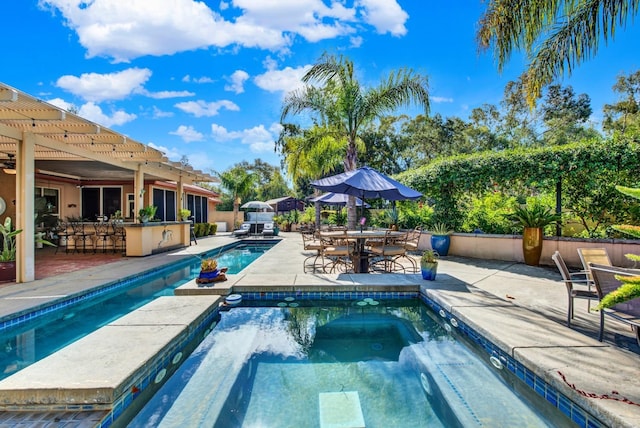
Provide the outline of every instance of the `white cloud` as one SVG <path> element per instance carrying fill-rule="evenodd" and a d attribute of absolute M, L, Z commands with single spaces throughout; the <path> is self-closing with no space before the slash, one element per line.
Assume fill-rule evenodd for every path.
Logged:
<path fill-rule="evenodd" d="M 249 146 L 252 152 L 257 153 L 273 151 L 275 142 L 281 128 L 280 124 L 274 123 L 267 130 L 262 124 L 255 127 L 239 131 L 228 131 L 225 127 L 215 124 L 211 125 L 212 136 L 216 141 L 224 142 L 237 140 L 242 144 Z"/>
<path fill-rule="evenodd" d="M 152 117 L 157 119 L 162 118 L 172 117 L 174 114 L 173 112 L 169 112 L 161 110 L 157 106 L 153 106 L 153 112 Z"/>
<path fill-rule="evenodd" d="M 61 12 L 67 26 L 77 33 L 81 45 L 85 47 L 89 58 L 99 56 L 111 58 L 116 62 L 127 62 L 135 58 L 147 55 L 160 56 L 199 49 L 248 47 L 286 53 L 298 35 L 311 42 L 342 37 L 366 30 L 362 23 L 371 25 L 380 33 L 390 33 L 397 36 L 406 34 L 405 23 L 409 15 L 393 0 L 357 0 L 352 7 L 347 7 L 345 1 L 333 1 L 328 4 L 322 0 L 237 0 L 220 2 L 217 10 L 212 10 L 206 2 L 193 0 L 165 0 L 159 8 L 156 0 L 130 0 L 124 1 L 102 0 L 83 1 L 55 0 L 40 0 L 40 5 Z"/>
<path fill-rule="evenodd" d="M 245 81 L 249 78 L 249 74 L 242 70 L 237 70 L 227 79 L 230 83 L 223 88 L 227 91 L 232 91 L 237 94 L 245 92 L 243 86 Z"/>
<path fill-rule="evenodd" d="M 228 100 L 224 100 L 213 102 L 206 102 L 202 100 L 194 101 L 183 102 L 175 104 L 175 107 L 183 111 L 191 114 L 197 117 L 208 117 L 217 115 L 222 107 L 232 111 L 240 111 L 239 107 L 234 103 Z"/>
<path fill-rule="evenodd" d="M 449 97 L 444 97 L 434 96 L 429 99 L 435 103 L 453 103 L 454 101 L 454 99 Z"/>
<path fill-rule="evenodd" d="M 140 93 L 154 99 L 160 99 L 177 98 L 194 96 L 195 93 L 187 91 L 168 91 L 150 92 L 146 90 L 142 90 Z"/>
<path fill-rule="evenodd" d="M 366 22 L 374 26 L 379 33 L 383 34 L 388 32 L 395 36 L 402 36 L 406 34 L 407 30 L 405 24 L 409 16 L 395 0 L 359 0 L 355 3 L 362 8 L 362 14 Z"/>
<path fill-rule="evenodd" d="M 260 88 L 270 92 L 276 92 L 281 91 L 286 93 L 303 86 L 302 78 L 311 66 L 309 64 L 304 66 L 295 68 L 287 67 L 281 70 L 269 69 L 264 73 L 255 77 L 254 80 L 255 84 Z"/>
<path fill-rule="evenodd" d="M 47 102 L 63 110 L 68 111 L 78 108 L 73 104 L 68 102 L 60 98 L 55 98 L 53 99 L 47 101 Z"/>
<path fill-rule="evenodd" d="M 66 111 L 75 110 L 77 115 L 104 127 L 110 127 L 114 125 L 122 125 L 136 119 L 137 115 L 127 113 L 121 110 L 114 112 L 110 115 L 105 114 L 99 106 L 92 102 L 87 103 L 79 107 L 60 98 L 55 98 L 47 101 L 47 102 Z"/>
<path fill-rule="evenodd" d="M 78 115 L 93 122 L 106 127 L 111 127 L 115 125 L 122 125 L 132 121 L 138 117 L 134 114 L 127 113 L 121 110 L 115 111 L 110 115 L 105 114 L 99 106 L 92 102 L 90 102 L 83 105 L 79 108 Z"/>
<path fill-rule="evenodd" d="M 88 101 L 99 102 L 110 100 L 121 100 L 136 92 L 144 92 L 143 86 L 151 76 L 152 72 L 149 69 L 132 68 L 117 72 L 105 74 L 91 73 L 84 73 L 79 77 L 68 75 L 60 77 L 55 84 L 67 91 Z"/>
<path fill-rule="evenodd" d="M 209 77 L 204 76 L 202 77 L 197 78 L 193 78 L 189 75 L 185 75 L 182 79 L 182 81 L 187 83 L 190 82 L 201 84 L 206 83 L 212 83 L 215 81 Z"/>
<path fill-rule="evenodd" d="M 169 134 L 178 136 L 184 141 L 188 143 L 198 141 L 204 141 L 204 135 L 196 130 L 191 126 L 180 125 L 176 131 L 169 132 Z"/>

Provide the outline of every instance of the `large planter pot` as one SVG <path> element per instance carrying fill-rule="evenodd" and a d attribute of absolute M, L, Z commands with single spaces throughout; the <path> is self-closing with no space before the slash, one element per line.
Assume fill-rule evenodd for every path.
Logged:
<path fill-rule="evenodd" d="M 14 281 L 16 278 L 16 264 L 14 260 L 10 262 L 0 262 L 0 282 Z"/>
<path fill-rule="evenodd" d="M 450 235 L 432 235 L 430 240 L 432 249 L 436 251 L 440 256 L 445 256 L 448 254 L 450 243 Z"/>
<path fill-rule="evenodd" d="M 540 260 L 543 242 L 543 229 L 541 228 L 525 227 L 523 232 L 522 245 L 525 264 L 532 266 L 538 266 Z"/>
<path fill-rule="evenodd" d="M 437 263 L 429 263 L 421 262 L 421 270 L 422 278 L 425 280 L 431 280 L 431 281 L 435 280 L 437 272 Z"/>

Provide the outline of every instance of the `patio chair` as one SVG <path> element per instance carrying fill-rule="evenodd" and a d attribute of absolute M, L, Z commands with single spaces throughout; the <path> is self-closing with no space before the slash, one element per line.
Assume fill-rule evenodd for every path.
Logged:
<path fill-rule="evenodd" d="M 419 241 L 422 233 L 422 230 L 420 226 L 418 226 L 413 230 L 409 232 L 408 231 L 405 247 L 407 251 L 407 254 L 418 252 Z M 420 272 L 419 271 L 418 265 L 415 259 L 407 255 L 407 258 L 410 262 L 414 273 Z"/>
<path fill-rule="evenodd" d="M 587 272 L 582 271 L 580 272 L 571 273 L 568 269 L 559 251 L 557 251 L 551 256 L 561 274 L 562 278 L 567 290 L 568 301 L 567 322 L 567 326 L 571 328 L 571 320 L 574 316 L 574 299 L 599 300 L 599 297 L 596 291 L 592 291 L 590 288 L 591 281 L 587 277 Z M 584 290 L 584 286 L 589 287 Z"/>
<path fill-rule="evenodd" d="M 607 252 L 606 248 L 576 248 L 580 259 L 583 266 L 583 271 L 587 273 L 587 278 L 593 285 L 593 279 L 592 275 L 590 271 L 590 263 L 597 264 L 607 266 L 611 266 L 612 264 Z M 590 302 L 588 302 L 588 310 L 590 310 Z"/>
<path fill-rule="evenodd" d="M 274 223 L 270 222 L 266 222 L 268 223 L 265 223 L 263 229 L 261 233 L 263 237 L 270 236 L 274 236 Z"/>
<path fill-rule="evenodd" d="M 126 253 L 126 231 L 123 222 L 119 220 L 113 220 L 111 223 L 113 231 L 111 238 L 113 242 L 113 247 L 114 255 L 118 250 L 122 253 Z"/>
<path fill-rule="evenodd" d="M 353 266 L 352 259 L 354 248 L 353 242 L 346 241 L 342 237 L 333 235 L 329 236 L 320 233 L 320 241 L 321 245 L 320 254 L 322 266 L 325 273 L 334 273 L 335 271 L 344 272 L 353 271 Z"/>
<path fill-rule="evenodd" d="M 617 277 L 624 276 L 640 276 L 640 270 L 590 263 L 590 270 L 596 290 L 600 299 L 618 288 L 622 285 L 622 281 Z M 636 298 L 600 311 L 600 324 L 598 340 L 602 342 L 604 335 L 604 316 L 605 314 L 619 321 L 630 325 L 635 334 L 637 343 L 640 345 L 640 298 Z"/>
<path fill-rule="evenodd" d="M 249 223 L 242 223 L 239 229 L 234 230 L 232 233 L 235 237 L 240 238 L 247 236 L 248 236 L 251 228 L 251 224 Z"/>
<path fill-rule="evenodd" d="M 318 260 L 321 256 L 322 245 L 320 240 L 316 238 L 313 232 L 307 230 L 302 232 L 301 233 L 303 243 L 303 247 L 304 251 L 313 251 L 315 254 L 310 255 L 304 259 L 303 264 L 303 270 L 305 274 L 308 266 L 312 266 L 314 273 L 317 267 L 322 268 L 322 265 L 318 265 Z M 309 264 L 308 261 L 313 259 L 313 264 Z"/>
<path fill-rule="evenodd" d="M 412 261 L 412 259 L 408 257 L 406 247 L 407 233 L 398 234 L 398 232 L 392 231 L 386 231 L 383 245 L 377 246 L 371 246 L 369 250 L 375 258 L 369 267 L 373 270 L 379 270 L 379 265 L 382 265 L 382 271 L 387 272 L 396 272 L 400 270 L 405 273 L 405 267 L 397 261 L 402 258 L 406 258 Z"/>

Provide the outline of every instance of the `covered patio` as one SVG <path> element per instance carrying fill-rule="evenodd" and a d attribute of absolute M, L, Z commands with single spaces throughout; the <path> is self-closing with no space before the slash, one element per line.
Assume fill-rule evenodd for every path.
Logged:
<path fill-rule="evenodd" d="M 185 164 L 170 161 L 161 151 L 38 99 L 0 82 L 0 192 L 0 196 L 6 204 L 5 212 L 0 214 L 0 220 L 11 216 L 16 229 L 24 231 L 17 236 L 16 282 L 29 282 L 35 280 L 35 248 L 34 237 L 37 230 L 35 219 L 35 202 L 36 192 L 54 182 L 58 204 L 56 215 L 60 217 L 81 214 L 86 207 L 81 205 L 87 201 L 82 189 L 91 187 L 100 189 L 100 203 L 108 198 L 102 194 L 102 186 L 117 183 L 120 199 L 118 206 L 133 222 L 139 209 L 152 203 L 156 185 L 162 195 L 162 183 L 168 183 L 165 187 L 175 189 L 175 197 L 164 198 L 164 209 L 173 213 L 184 207 L 190 206 L 185 199 L 185 189 L 198 182 L 218 182 L 216 177 Z M 109 216 L 115 207 L 110 208 L 111 212 L 99 204 L 100 215 Z"/>

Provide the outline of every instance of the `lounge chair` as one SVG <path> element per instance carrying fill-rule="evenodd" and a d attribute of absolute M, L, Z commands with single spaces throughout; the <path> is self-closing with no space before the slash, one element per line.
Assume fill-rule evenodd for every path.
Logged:
<path fill-rule="evenodd" d="M 240 238 L 246 236 L 248 236 L 250 231 L 251 225 L 250 223 L 245 223 L 241 224 L 240 228 L 235 230 L 232 232 L 235 237 Z"/>
<path fill-rule="evenodd" d="M 262 233 L 261 231 L 263 237 L 269 236 L 273 236 L 274 234 L 274 223 L 272 222 L 267 222 L 266 224 L 265 222 L 263 228 Z"/>
<path fill-rule="evenodd" d="M 631 269 L 591 263 L 589 267 L 592 275 L 595 287 L 600 299 L 615 290 L 622 285 L 622 281 L 616 278 L 620 276 L 640 276 L 640 270 L 636 269 Z M 605 314 L 619 321 L 630 325 L 635 334 L 637 342 L 640 346 L 640 298 L 636 298 L 600 311 L 600 326 L 598 340 L 603 342 L 604 330 L 604 316 Z"/>
<path fill-rule="evenodd" d="M 560 253 L 557 250 L 552 256 L 552 258 L 559 270 L 567 290 L 568 301 L 567 326 L 571 328 L 571 320 L 574 316 L 574 299 L 599 300 L 599 296 L 596 291 L 590 289 L 591 280 L 587 278 L 587 272 L 583 271 L 572 273 L 570 273 Z M 583 289 L 585 285 L 588 289 Z"/>

